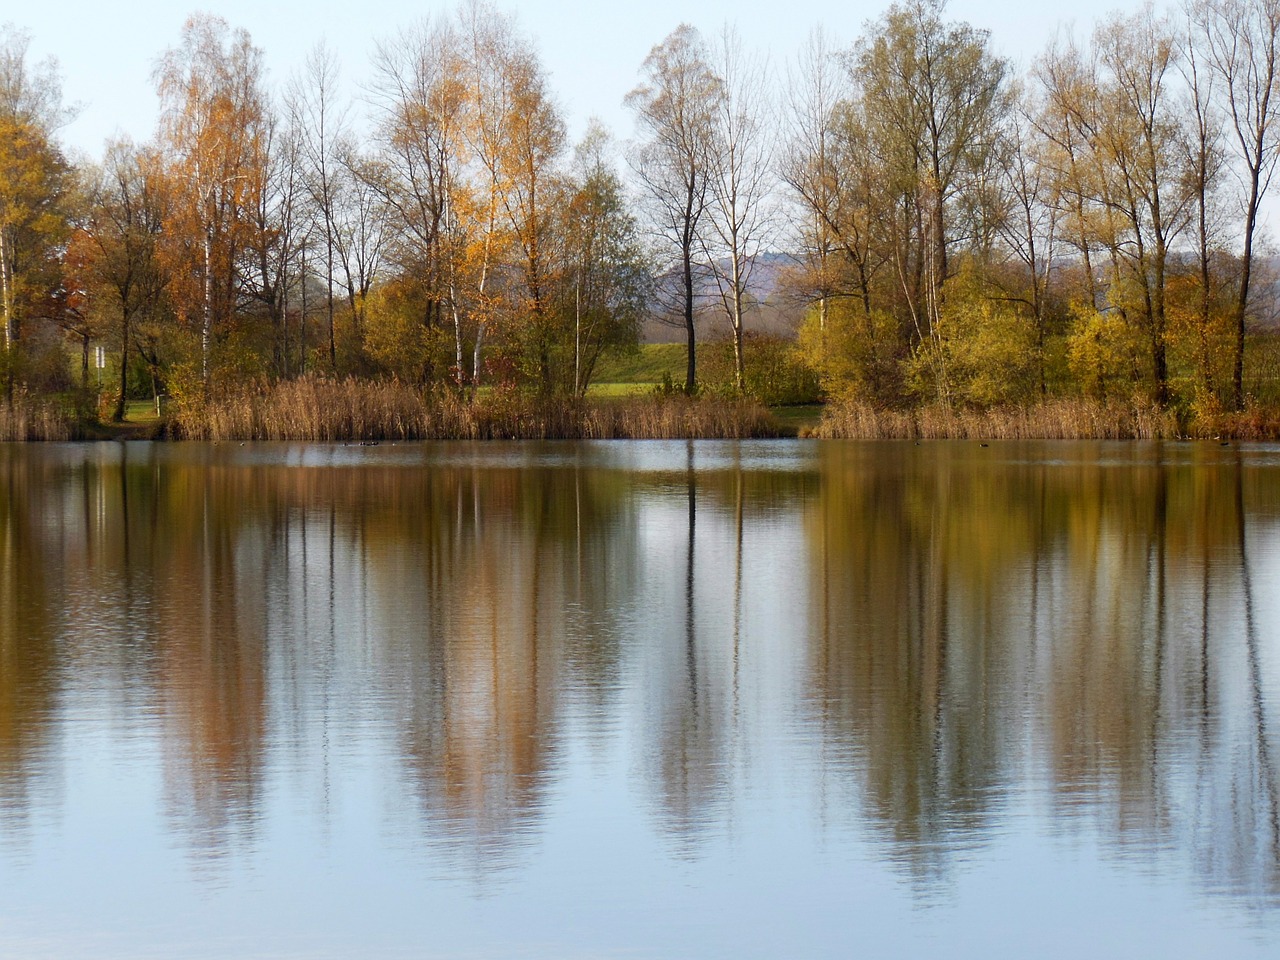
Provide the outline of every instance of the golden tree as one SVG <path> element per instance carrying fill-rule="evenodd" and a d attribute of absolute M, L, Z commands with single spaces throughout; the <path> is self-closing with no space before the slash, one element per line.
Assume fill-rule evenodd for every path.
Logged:
<path fill-rule="evenodd" d="M 223 19 L 197 14 L 184 24 L 181 43 L 164 53 L 154 76 L 162 105 L 161 139 L 169 161 L 168 174 L 175 199 L 169 252 L 175 263 L 174 298 L 179 313 L 199 331 L 202 381 L 208 387 L 211 355 L 217 333 L 234 318 L 240 287 L 238 259 L 247 247 L 266 180 L 264 143 L 268 114 L 262 83 L 262 54 L 243 29 L 232 30 Z"/>
<path fill-rule="evenodd" d="M 68 115 L 61 105 L 60 89 L 52 63 L 33 65 L 28 60 L 29 37 L 7 25 L 0 28 L 0 313 L 3 323 L 3 360 L 6 397 L 11 399 L 17 377 L 18 349 L 26 319 L 48 313 L 60 282 L 60 254 L 69 230 L 67 211 L 72 172 L 52 136 Z"/>

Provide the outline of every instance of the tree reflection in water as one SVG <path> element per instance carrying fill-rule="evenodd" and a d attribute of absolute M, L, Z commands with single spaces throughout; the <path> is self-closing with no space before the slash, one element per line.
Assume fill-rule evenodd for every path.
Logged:
<path fill-rule="evenodd" d="M 1086 828 L 1126 855 L 1184 858 L 1206 887 L 1273 905 L 1280 894 L 1274 625 L 1260 612 L 1258 558 L 1273 561 L 1280 492 L 1265 456 L 1205 447 L 1144 445 L 784 444 L 781 468 L 750 445 L 678 443 L 665 445 L 421 446 L 356 454 L 336 448 L 112 445 L 0 451 L 0 834 L 19 839 L 32 809 L 62 788 L 51 773 L 69 704 L 86 695 L 160 746 L 166 822 L 192 853 L 218 859 L 271 847 L 265 807 L 282 793 L 294 796 L 321 839 L 354 780 L 383 796 L 408 845 L 479 879 L 527 862 L 557 804 L 572 743 L 598 758 L 625 756 L 632 794 L 680 856 L 694 861 L 780 778 L 810 778 L 787 789 L 814 804 L 772 814 L 865 829 L 920 890 L 946 883 L 1014 820 L 1041 805 L 1041 827 L 1069 839 Z"/>
<path fill-rule="evenodd" d="M 993 832 L 1031 773 L 1045 782 L 1058 830 L 1070 834 L 1085 817 L 1113 844 L 1158 855 L 1167 843 L 1189 852 L 1213 886 L 1274 901 L 1280 891 L 1280 850 L 1272 824 L 1277 782 L 1272 762 L 1274 727 L 1267 718 L 1245 543 L 1246 530 L 1271 535 L 1274 494 L 1266 475 L 1203 452 L 1129 445 L 1079 450 L 1066 462 L 1015 446 L 989 452 L 958 444 L 903 448 L 893 458 L 866 446 L 824 446 L 821 510 L 814 516 L 812 677 L 821 694 L 823 728 L 831 741 L 849 744 L 847 772 L 859 784 L 864 816 L 880 825 L 891 855 L 925 883 L 943 879 L 958 856 Z"/>

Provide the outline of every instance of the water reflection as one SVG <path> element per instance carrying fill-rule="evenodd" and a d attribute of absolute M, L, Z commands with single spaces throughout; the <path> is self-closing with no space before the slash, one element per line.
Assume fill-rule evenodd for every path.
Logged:
<path fill-rule="evenodd" d="M 58 543 L 47 544 L 38 523 L 45 510 L 51 470 L 39 462 L 22 462 L 0 472 L 0 814 L 6 826 L 4 837 L 10 838 L 26 824 L 39 771 L 46 767 L 55 735 L 54 717 L 59 681 L 54 639 L 62 613 L 57 600 L 81 585 L 69 581 L 66 556 Z"/>
<path fill-rule="evenodd" d="M 1066 464 L 974 454 L 972 447 L 948 446 L 908 451 L 886 470 L 883 456 L 865 446 L 823 448 L 823 493 L 811 522 L 815 636 L 811 666 L 825 737 L 846 746 L 844 764 L 863 790 L 863 816 L 881 824 L 895 855 L 926 881 L 945 874 L 954 852 L 986 836 L 1029 777 L 1044 783 L 1058 831 L 1076 832 L 1083 817 L 1116 847 L 1179 844 L 1216 886 L 1275 899 L 1280 890 L 1274 739 L 1254 608 L 1249 539 L 1270 535 L 1271 525 L 1248 516 L 1274 514 L 1275 481 L 1267 473 L 1214 457 L 1209 463 L 1155 446 L 1116 448 Z"/>
<path fill-rule="evenodd" d="M 322 844 L 334 812 L 364 783 L 413 847 L 480 878 L 524 864 L 565 808 L 588 802 L 564 794 L 589 771 L 622 765 L 629 785 L 600 802 L 640 807 L 679 858 L 713 857 L 716 837 L 789 817 L 813 831 L 863 830 L 919 889 L 952 882 L 954 869 L 1012 830 L 1096 836 L 1116 854 L 1163 864 L 1171 854 L 1202 887 L 1273 906 L 1280 894 L 1276 612 L 1269 606 L 1280 490 L 1268 451 L 1132 445 L 678 445 L 332 448 L 176 446 L 0 447 L 0 836 L 21 840 L 41 806 L 58 805 L 64 732 L 86 716 L 117 737 L 155 746 L 164 829 L 200 858 L 273 850 L 272 808 L 286 802 Z"/>

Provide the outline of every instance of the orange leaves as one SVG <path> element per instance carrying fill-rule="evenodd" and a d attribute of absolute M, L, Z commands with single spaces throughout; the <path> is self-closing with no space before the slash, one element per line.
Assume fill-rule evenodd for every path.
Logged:
<path fill-rule="evenodd" d="M 59 285 L 57 255 L 68 231 L 66 208 L 69 167 L 59 151 L 39 124 L 17 113 L 0 111 L 0 316 L 4 324 L 4 347 L 11 348 L 20 336 L 23 317 L 43 311 Z"/>
<path fill-rule="evenodd" d="M 181 44 L 165 53 L 154 76 L 162 103 L 162 137 L 168 150 L 167 181 L 175 199 L 166 250 L 177 279 L 173 291 L 179 313 L 200 326 L 205 369 L 214 334 L 234 316 L 238 293 L 236 258 L 251 244 L 256 228 L 254 213 L 266 182 L 263 142 L 269 117 L 262 85 L 262 54 L 244 30 L 233 30 L 220 18 L 197 14 L 185 23 Z"/>

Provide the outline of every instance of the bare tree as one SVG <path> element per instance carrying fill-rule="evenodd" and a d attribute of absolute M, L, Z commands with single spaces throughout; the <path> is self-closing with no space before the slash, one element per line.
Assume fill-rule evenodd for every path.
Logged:
<path fill-rule="evenodd" d="M 1191 201 L 1187 187 L 1185 137 L 1172 88 L 1179 52 L 1174 25 L 1148 8 L 1131 18 L 1113 17 L 1094 31 L 1099 67 L 1100 124 L 1092 139 L 1092 147 L 1110 182 L 1106 195 L 1108 204 L 1119 214 L 1128 238 L 1125 247 L 1129 278 L 1138 291 L 1150 349 L 1156 401 L 1163 406 L 1168 400 L 1166 279 L 1172 242 L 1188 223 Z"/>
<path fill-rule="evenodd" d="M 1106 307 L 1147 341 L 1154 398 L 1161 405 L 1169 400 L 1167 349 L 1167 289 L 1174 243 L 1189 223 L 1193 200 L 1188 164 L 1186 115 L 1177 95 L 1179 36 L 1172 22 L 1148 7 L 1131 17 L 1113 15 L 1094 30 L 1092 55 L 1088 59 L 1076 48 L 1052 49 L 1040 65 L 1047 100 L 1041 127 L 1057 170 L 1059 195 L 1065 198 L 1086 257 L 1092 247 L 1108 252 L 1112 281 L 1105 291 Z M 1096 280 L 1091 274 L 1087 279 L 1093 306 L 1098 309 Z"/>
<path fill-rule="evenodd" d="M 335 262 L 346 263 L 346 257 L 337 223 L 339 196 L 344 187 L 343 175 L 345 169 L 338 158 L 345 147 L 348 109 L 339 101 L 339 64 L 335 54 L 322 42 L 316 45 L 308 55 L 301 75 L 291 82 L 287 95 L 287 104 L 291 119 L 298 132 L 298 145 L 304 169 L 303 183 L 316 224 L 324 243 L 322 254 L 325 267 L 326 313 L 330 370 L 337 370 L 337 352 L 335 330 Z"/>
<path fill-rule="evenodd" d="M 812 32 L 790 73 L 788 87 L 790 99 L 788 114 L 791 119 L 789 138 L 781 160 L 782 178 L 791 189 L 799 205 L 798 242 L 804 252 L 810 287 L 817 303 L 819 329 L 825 336 L 830 302 L 838 289 L 833 262 L 839 245 L 838 226 L 840 166 L 836 163 L 835 127 L 838 110 L 847 97 L 843 82 L 844 76 L 822 30 Z M 864 286 L 866 310 L 870 310 L 869 290 Z"/>
<path fill-rule="evenodd" d="M 1277 124 L 1277 104 L 1272 100 L 1278 84 L 1277 69 L 1280 64 L 1280 0 L 1193 0 L 1189 14 L 1198 27 L 1196 43 L 1203 47 L 1204 56 L 1221 78 L 1230 127 L 1243 167 L 1246 191 L 1240 276 L 1235 311 L 1235 342 L 1233 376 L 1233 404 L 1238 411 L 1244 406 L 1243 373 L 1246 316 L 1248 311 L 1258 212 L 1280 157 L 1280 128 Z"/>
<path fill-rule="evenodd" d="M 422 24 L 379 47 L 375 56 L 374 99 L 379 114 L 376 131 L 379 148 L 376 162 L 362 164 L 362 179 L 374 187 L 390 215 L 389 233 L 382 249 L 400 270 L 417 272 L 426 290 L 427 304 L 420 323 L 428 330 L 448 323 L 452 328 L 455 351 L 453 376 L 460 387 L 467 379 L 464 345 L 475 334 L 459 290 L 465 241 L 461 206 L 470 206 L 463 188 L 464 125 L 467 121 L 469 91 L 463 59 L 458 55 L 456 31 L 446 20 Z"/>
<path fill-rule="evenodd" d="M 1196 47 L 1194 20 L 1184 39 L 1184 51 L 1180 62 L 1182 75 L 1189 95 L 1189 121 L 1187 141 L 1187 172 L 1194 205 L 1195 250 L 1198 269 L 1199 295 L 1195 319 L 1196 341 L 1197 390 L 1202 397 L 1216 397 L 1210 336 L 1214 320 L 1216 295 L 1221 278 L 1215 276 L 1214 259 L 1222 228 L 1220 194 L 1226 163 L 1224 119 L 1218 105 L 1218 75 L 1203 59 L 1203 52 Z"/>
<path fill-rule="evenodd" d="M 711 196 L 710 183 L 712 169 L 715 119 L 724 86 L 711 67 L 703 40 L 694 28 L 684 23 L 651 51 L 641 66 L 643 82 L 626 96 L 625 103 L 634 111 L 643 137 L 633 150 L 630 163 L 649 205 L 656 229 L 675 249 L 675 260 L 681 283 L 681 312 L 686 333 L 687 355 L 685 391 L 696 393 L 695 261 L 699 248 L 699 230 Z"/>
<path fill-rule="evenodd" d="M 363 327 L 365 301 L 379 273 L 388 237 L 389 211 L 377 187 L 377 163 L 362 153 L 348 140 L 343 146 L 339 159 L 343 167 L 347 186 L 340 196 L 338 224 L 346 291 L 355 326 L 358 331 Z"/>
<path fill-rule="evenodd" d="M 1045 347 L 1047 330 L 1046 305 L 1049 278 L 1056 252 L 1058 213 L 1050 198 L 1050 173 L 1040 159 L 1032 130 L 1031 107 L 1024 99 L 1008 118 L 1006 148 L 1003 152 L 1004 179 L 1008 193 L 1010 215 L 1001 221 L 1003 238 L 1016 259 L 1026 270 L 1029 304 L 1035 324 L 1039 392 L 1043 397 L 1047 392 Z"/>
<path fill-rule="evenodd" d="M 745 391 L 745 371 L 743 349 L 747 288 L 759 255 L 773 225 L 769 204 L 773 194 L 774 127 L 769 91 L 767 62 L 744 51 L 738 31 L 727 24 L 722 33 L 717 66 L 723 94 L 717 99 L 714 120 L 715 147 L 711 169 L 712 206 L 709 221 L 714 241 L 708 257 L 726 318 L 732 333 L 735 362 L 735 384 L 739 395 Z"/>
<path fill-rule="evenodd" d="M 1056 36 L 1033 67 L 1033 75 L 1042 91 L 1037 111 L 1032 120 L 1035 128 L 1039 161 L 1049 176 L 1050 203 L 1054 206 L 1061 226 L 1059 233 L 1063 240 L 1077 249 L 1081 259 L 1085 303 L 1095 308 L 1099 299 L 1095 274 L 1095 232 L 1091 227 L 1092 216 L 1085 210 L 1093 191 L 1089 184 L 1091 172 L 1084 140 L 1092 96 L 1092 76 L 1078 47 L 1071 41 L 1063 43 Z"/>

